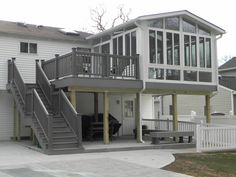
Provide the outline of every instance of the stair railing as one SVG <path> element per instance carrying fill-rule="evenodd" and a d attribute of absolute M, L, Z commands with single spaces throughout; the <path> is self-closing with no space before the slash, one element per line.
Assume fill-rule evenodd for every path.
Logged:
<path fill-rule="evenodd" d="M 36 83 L 38 84 L 46 98 L 48 103 L 49 103 L 50 107 L 52 104 L 52 96 L 53 90 L 51 89 L 53 89 L 47 77 L 39 64 L 39 60 L 36 60 Z"/>
<path fill-rule="evenodd" d="M 67 122 L 72 130 L 76 134 L 77 138 L 78 147 L 82 145 L 82 130 L 81 115 L 77 113 L 77 111 L 76 110 L 68 99 L 63 90 L 60 90 L 59 97 L 59 108 L 60 112 Z"/>
<path fill-rule="evenodd" d="M 8 60 L 8 84 L 14 83 L 17 89 L 18 90 L 23 103 L 25 106 L 25 97 L 26 91 L 25 84 L 16 65 L 15 62 L 15 58 L 12 58 L 12 60 Z"/>
<path fill-rule="evenodd" d="M 48 113 L 48 112 L 42 101 L 39 96 L 36 90 L 34 88 L 33 91 L 33 106 L 32 104 L 33 119 L 37 121 L 47 140 L 48 144 L 48 149 L 51 149 L 52 147 L 52 115 Z"/>

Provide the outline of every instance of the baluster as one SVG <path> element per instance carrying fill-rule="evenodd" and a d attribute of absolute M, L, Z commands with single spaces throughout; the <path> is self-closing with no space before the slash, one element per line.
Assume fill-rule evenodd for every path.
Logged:
<path fill-rule="evenodd" d="M 55 54 L 55 79 L 58 80 L 59 76 L 59 63 L 58 62 L 59 54 Z"/>

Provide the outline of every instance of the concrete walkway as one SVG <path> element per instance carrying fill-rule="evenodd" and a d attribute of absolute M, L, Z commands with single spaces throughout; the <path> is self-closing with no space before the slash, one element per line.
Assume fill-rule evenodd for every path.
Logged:
<path fill-rule="evenodd" d="M 174 157 L 171 152 L 181 152 L 181 150 L 148 150 L 128 151 L 116 152 L 92 153 L 48 156 L 32 150 L 13 142 L 0 142 L 0 177 L 133 177 L 131 176 L 140 177 L 184 177 L 188 176 L 159 169 L 174 161 Z"/>

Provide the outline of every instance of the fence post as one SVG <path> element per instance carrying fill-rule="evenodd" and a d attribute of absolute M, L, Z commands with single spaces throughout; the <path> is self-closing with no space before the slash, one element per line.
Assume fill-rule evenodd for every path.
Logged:
<path fill-rule="evenodd" d="M 72 73 L 73 77 L 76 77 L 76 48 L 72 48 L 72 66 L 71 64 L 72 69 Z"/>
<path fill-rule="evenodd" d="M 201 151 L 201 136 L 200 125 L 196 125 L 196 150 L 199 154 Z"/>
<path fill-rule="evenodd" d="M 58 65 L 59 67 L 58 62 L 59 54 L 55 54 L 55 79 L 58 80 L 59 76 L 59 68 Z"/>
<path fill-rule="evenodd" d="M 105 54 L 107 55 L 106 60 L 107 60 L 106 63 L 107 63 L 106 65 L 107 69 L 106 67 L 106 73 L 107 71 L 106 76 L 109 77 L 110 75 L 110 59 L 109 54 Z"/>

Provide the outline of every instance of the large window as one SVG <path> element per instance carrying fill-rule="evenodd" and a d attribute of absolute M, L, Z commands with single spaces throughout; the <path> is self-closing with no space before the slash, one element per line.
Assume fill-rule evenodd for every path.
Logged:
<path fill-rule="evenodd" d="M 211 43 L 211 39 L 209 38 L 199 37 L 199 51 L 200 63 L 200 67 L 207 68 L 211 68 Z"/>
<path fill-rule="evenodd" d="M 150 63 L 156 63 L 156 54 L 155 56 L 156 51 L 156 47 L 155 43 L 156 45 L 155 40 L 155 32 L 154 30 L 150 30 L 149 33 L 149 55 Z"/>
<path fill-rule="evenodd" d="M 185 62 L 185 66 L 189 66 L 196 67 L 197 65 L 197 55 L 196 50 L 197 52 L 196 36 L 194 36 L 184 35 L 184 54 Z"/>
<path fill-rule="evenodd" d="M 136 50 L 136 33 L 134 30 L 133 32 L 127 33 L 124 35 L 124 39 L 122 34 L 122 36 L 119 36 L 115 38 L 113 38 L 113 54 L 118 55 L 135 56 L 137 51 Z M 124 40 L 124 47 L 123 44 L 123 38 Z M 125 50 L 123 54 L 123 49 Z"/>
<path fill-rule="evenodd" d="M 179 34 L 173 33 L 171 33 L 167 32 L 166 35 L 166 43 L 167 59 L 167 64 L 170 65 L 180 65 L 180 47 Z"/>
<path fill-rule="evenodd" d="M 172 33 L 166 33 L 166 40 L 167 54 L 167 63 L 168 65 L 172 65 L 173 63 L 172 57 L 173 53 L 172 55 L 173 48 L 172 47 Z"/>
<path fill-rule="evenodd" d="M 196 24 L 193 23 L 185 19 L 183 19 L 183 25 L 182 23 L 183 27 L 183 31 L 185 32 L 192 33 L 196 33 Z"/>
<path fill-rule="evenodd" d="M 166 29 L 175 30 L 179 30 L 179 17 L 169 17 L 171 18 L 166 18 L 165 21 L 165 27 Z"/>
<path fill-rule="evenodd" d="M 151 30 L 149 32 L 149 59 L 150 63 L 164 64 L 163 63 L 163 32 L 159 31 Z"/>
<path fill-rule="evenodd" d="M 159 79 L 163 80 L 164 78 L 164 69 L 154 68 L 149 68 L 149 79 Z"/>
<path fill-rule="evenodd" d="M 205 44 L 204 39 L 205 38 L 201 37 L 199 39 L 199 51 L 200 63 L 200 67 L 205 67 Z"/>

